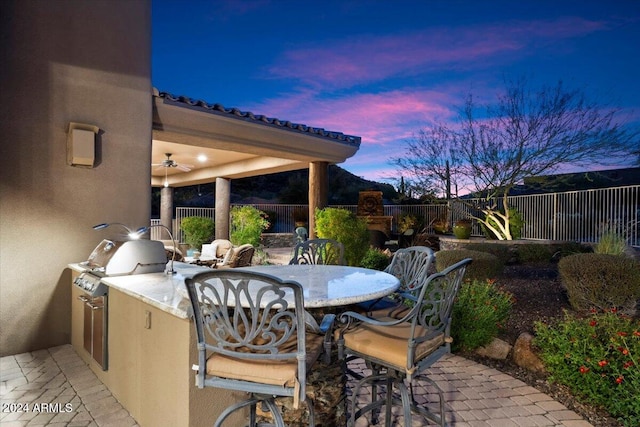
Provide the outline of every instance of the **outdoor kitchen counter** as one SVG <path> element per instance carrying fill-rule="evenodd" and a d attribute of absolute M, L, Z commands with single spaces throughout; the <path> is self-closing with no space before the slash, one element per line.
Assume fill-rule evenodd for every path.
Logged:
<path fill-rule="evenodd" d="M 175 262 L 174 267 L 178 274 L 168 275 L 164 273 L 154 273 L 103 277 L 102 282 L 107 285 L 143 302 L 182 319 L 189 319 L 190 302 L 186 297 L 185 279 L 203 271 L 211 271 L 211 268 L 179 262 Z M 68 265 L 74 271 L 81 273 L 88 269 L 81 264 L 77 263 Z"/>
<path fill-rule="evenodd" d="M 238 396 L 223 390 L 215 389 L 200 389 L 195 386 L 195 376 L 191 367 L 197 360 L 195 329 L 188 315 L 189 304 L 183 280 L 209 268 L 181 263 L 175 263 L 176 274 L 167 276 L 164 272 L 105 277 L 101 280 L 108 288 L 108 369 L 104 371 L 87 350 L 85 328 L 86 305 L 77 299 L 83 296 L 83 289 L 72 282 L 87 269 L 85 265 L 77 263 L 67 265 L 71 270 L 71 343 L 78 354 L 102 382 L 142 427 L 170 426 L 183 427 L 210 425 L 226 407 L 236 402 Z M 230 424 L 240 425 L 243 414 L 239 413 Z"/>

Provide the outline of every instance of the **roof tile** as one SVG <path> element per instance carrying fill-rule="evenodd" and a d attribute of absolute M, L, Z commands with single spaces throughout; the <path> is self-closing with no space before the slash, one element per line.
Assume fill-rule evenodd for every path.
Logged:
<path fill-rule="evenodd" d="M 167 92 L 159 92 L 158 95 L 166 101 L 175 104 L 185 104 L 191 107 L 211 112 L 222 113 L 233 118 L 239 118 L 252 121 L 258 123 L 278 127 L 285 130 L 289 130 L 312 134 L 321 137 L 342 142 L 351 145 L 359 146 L 361 142 L 361 138 L 357 136 L 347 135 L 340 132 L 328 131 L 322 128 L 316 128 L 305 125 L 268 117 L 263 115 L 255 115 L 251 112 L 244 112 L 237 108 L 226 108 L 220 104 L 210 104 L 205 101 L 197 100 L 184 96 L 179 96 L 171 94 Z"/>

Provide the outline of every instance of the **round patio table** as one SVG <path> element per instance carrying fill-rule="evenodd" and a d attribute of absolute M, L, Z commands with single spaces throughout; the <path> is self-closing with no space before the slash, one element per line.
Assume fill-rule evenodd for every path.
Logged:
<path fill-rule="evenodd" d="M 283 280 L 291 280 L 299 283 L 303 289 L 305 308 L 309 309 L 327 307 L 342 306 L 377 299 L 393 293 L 400 285 L 399 280 L 392 275 L 384 272 L 360 267 L 356 267 L 332 265 L 272 265 L 270 266 L 257 266 L 237 268 L 237 270 L 256 272 L 272 275 Z"/>

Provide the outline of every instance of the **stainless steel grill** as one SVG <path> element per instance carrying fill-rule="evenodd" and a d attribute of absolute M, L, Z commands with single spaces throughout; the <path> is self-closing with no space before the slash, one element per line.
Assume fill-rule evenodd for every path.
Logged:
<path fill-rule="evenodd" d="M 104 277 L 160 272 L 165 269 L 167 259 L 163 244 L 159 241 L 143 240 L 119 241 L 103 240 L 92 252 L 87 261 L 80 263 L 88 269 L 82 273 L 74 280 L 74 284 L 84 293 L 77 298 L 84 305 L 84 348 L 105 372 L 108 368 L 108 287 L 103 281 Z"/>

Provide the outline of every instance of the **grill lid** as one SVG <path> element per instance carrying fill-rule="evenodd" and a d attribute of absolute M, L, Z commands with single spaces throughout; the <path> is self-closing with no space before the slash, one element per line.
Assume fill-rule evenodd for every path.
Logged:
<path fill-rule="evenodd" d="M 159 241 L 150 240 L 113 241 L 105 239 L 92 251 L 87 261 L 81 263 L 86 266 L 94 273 L 99 275 L 110 276 L 140 274 L 160 272 L 164 271 L 167 262 L 167 258 L 163 243 Z"/>

